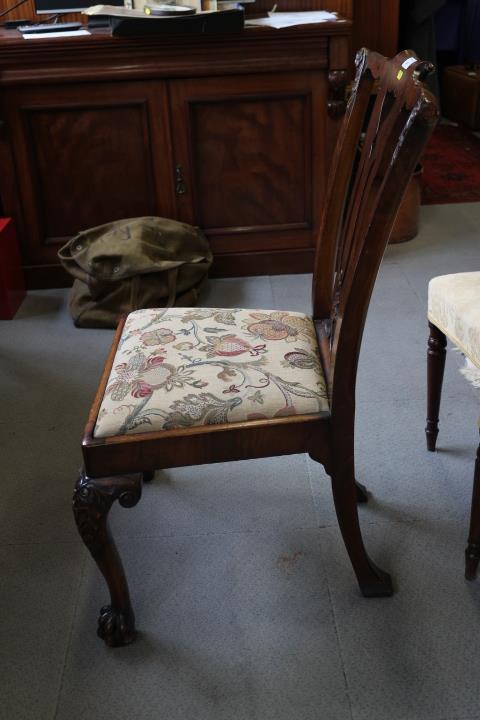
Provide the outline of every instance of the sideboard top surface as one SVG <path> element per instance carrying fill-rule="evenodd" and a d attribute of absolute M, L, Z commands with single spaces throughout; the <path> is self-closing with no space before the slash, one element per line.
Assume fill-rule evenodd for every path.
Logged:
<path fill-rule="evenodd" d="M 0 29 L 0 85 L 6 85 L 36 81 L 86 80 L 117 78 L 175 77 L 235 74 L 241 72 L 287 71 L 292 68 L 308 70 L 329 67 L 328 46 L 332 38 L 350 35 L 351 22 L 339 17 L 337 21 L 279 29 L 264 27 L 247 27 L 239 34 L 199 36 L 164 36 L 114 37 L 104 30 L 93 30 L 90 35 L 76 37 L 26 40 L 17 31 Z"/>

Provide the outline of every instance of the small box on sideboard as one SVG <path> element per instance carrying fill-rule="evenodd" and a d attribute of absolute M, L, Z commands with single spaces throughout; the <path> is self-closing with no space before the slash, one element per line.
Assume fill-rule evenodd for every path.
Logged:
<path fill-rule="evenodd" d="M 24 298 L 26 293 L 23 272 L 21 266 L 21 260 L 13 220 L 10 218 L 0 218 L 0 320 L 8 320 L 12 319 L 18 309 Z"/>

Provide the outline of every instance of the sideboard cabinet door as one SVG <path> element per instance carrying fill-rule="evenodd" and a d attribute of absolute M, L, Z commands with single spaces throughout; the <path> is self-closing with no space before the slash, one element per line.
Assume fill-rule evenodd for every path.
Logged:
<path fill-rule="evenodd" d="M 208 235 L 215 255 L 232 256 L 251 252 L 296 250 L 313 246 L 325 189 L 326 75 L 317 71 L 292 73 L 177 80 L 169 82 L 176 181 L 177 216 L 182 220 L 202 226 Z"/>
<path fill-rule="evenodd" d="M 59 246 L 78 231 L 120 218 L 157 214 L 171 216 L 175 211 L 174 203 L 166 89 L 164 82 L 129 82 L 46 86 L 6 89 L 4 95 L 9 142 L 16 170 L 16 180 L 22 211 L 18 222 L 24 263 L 33 273 L 58 262 L 56 255 Z M 4 207 L 6 214 L 15 214 L 15 208 Z"/>

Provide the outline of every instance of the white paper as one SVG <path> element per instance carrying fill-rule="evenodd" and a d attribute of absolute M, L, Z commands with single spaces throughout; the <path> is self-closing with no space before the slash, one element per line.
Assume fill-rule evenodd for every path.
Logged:
<path fill-rule="evenodd" d="M 278 29 L 293 26 L 308 24 L 313 24 L 338 20 L 337 14 L 326 11 L 312 11 L 310 12 L 279 12 L 269 13 L 269 17 L 263 18 L 257 18 L 246 20 L 246 25 L 258 25 L 272 27 Z"/>
<path fill-rule="evenodd" d="M 89 7 L 82 11 L 81 13 L 89 16 L 100 15 L 134 18 L 146 18 L 153 17 L 145 15 L 143 8 L 146 3 L 142 0 L 142 2 L 134 2 L 135 8 L 129 8 L 121 6 L 103 5 L 94 5 Z"/>
<path fill-rule="evenodd" d="M 84 29 L 78 29 L 80 30 L 61 31 L 57 32 L 35 33 L 31 33 L 23 34 L 23 39 L 44 39 L 53 38 L 74 37 L 91 34 L 88 30 Z"/>

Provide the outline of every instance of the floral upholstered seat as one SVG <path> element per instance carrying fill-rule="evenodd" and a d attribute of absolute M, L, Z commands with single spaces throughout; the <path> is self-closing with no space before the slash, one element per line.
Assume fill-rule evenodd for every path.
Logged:
<path fill-rule="evenodd" d="M 146 309 L 133 312 L 128 316 L 116 354 L 96 423 L 94 436 L 98 438 L 221 423 L 232 423 L 294 415 L 329 416 L 329 406 L 325 383 L 319 359 L 314 327 L 311 318 L 301 313 L 259 310 L 194 308 L 175 308 L 171 309 Z"/>

